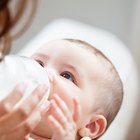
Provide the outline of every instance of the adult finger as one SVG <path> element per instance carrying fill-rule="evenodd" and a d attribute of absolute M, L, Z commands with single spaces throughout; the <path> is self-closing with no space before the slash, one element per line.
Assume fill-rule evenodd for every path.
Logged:
<path fill-rule="evenodd" d="M 27 137 L 33 130 L 37 125 L 40 121 L 41 119 L 41 113 L 40 108 L 36 108 L 32 113 L 28 119 L 26 120 L 20 125 L 14 129 L 3 136 L 3 140 L 11 140 L 9 139 L 14 140 L 25 140 L 29 139 Z"/>
<path fill-rule="evenodd" d="M 23 96 L 23 94 L 26 88 L 26 85 L 23 83 L 21 83 L 17 85 L 16 86 L 8 96 L 0 102 L 0 117 L 12 111 L 14 106 Z"/>
<path fill-rule="evenodd" d="M 2 134 L 9 131 L 21 123 L 26 119 L 29 117 L 29 116 L 38 105 L 41 101 L 48 88 L 49 87 L 47 87 L 43 85 L 44 86 L 41 86 L 37 87 L 29 97 L 24 101 L 23 102 L 16 110 L 1 118 L 0 121 L 0 126 L 3 126 L 1 127 L 0 128 L 0 134 Z"/>

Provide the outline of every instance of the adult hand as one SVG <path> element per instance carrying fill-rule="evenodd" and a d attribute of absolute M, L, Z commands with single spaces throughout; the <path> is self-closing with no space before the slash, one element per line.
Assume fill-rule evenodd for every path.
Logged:
<path fill-rule="evenodd" d="M 41 114 L 43 110 L 41 108 L 40 102 L 41 102 L 48 88 L 46 85 L 40 85 L 35 89 L 29 97 L 22 102 L 19 106 L 15 108 L 16 104 L 20 101 L 24 93 L 24 88 L 25 90 L 26 86 L 21 88 L 21 86 L 16 86 L 14 90 L 12 91 L 10 95 L 0 102 L 0 140 L 21 140 L 28 139 L 28 136 L 30 132 L 34 129 L 39 122 L 41 118 Z"/>

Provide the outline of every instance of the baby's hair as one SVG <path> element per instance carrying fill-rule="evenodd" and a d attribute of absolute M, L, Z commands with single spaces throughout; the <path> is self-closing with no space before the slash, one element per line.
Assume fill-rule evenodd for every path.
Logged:
<path fill-rule="evenodd" d="M 104 73 L 105 73 L 103 78 L 102 82 L 101 82 L 99 87 L 100 95 L 102 96 L 98 97 L 102 99 L 96 104 L 96 109 L 94 109 L 95 112 L 100 113 L 107 119 L 107 128 L 109 127 L 111 123 L 114 119 L 119 111 L 120 108 L 122 103 L 123 97 L 123 87 L 122 82 L 116 69 L 110 60 L 99 50 L 93 46 L 88 43 L 84 41 L 73 39 L 64 39 L 64 40 L 77 44 L 82 47 L 87 49 L 88 51 L 93 52 L 93 54 L 97 56 L 97 57 L 101 63 L 102 67 L 103 65 Z M 102 90 L 100 90 L 100 89 L 104 89 Z"/>

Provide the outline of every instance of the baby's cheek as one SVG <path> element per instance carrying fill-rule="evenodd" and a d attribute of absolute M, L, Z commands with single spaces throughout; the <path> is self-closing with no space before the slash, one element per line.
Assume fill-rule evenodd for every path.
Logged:
<path fill-rule="evenodd" d="M 85 124 L 87 124 L 89 122 L 91 114 L 91 109 L 90 111 L 91 105 L 87 103 L 90 102 L 86 100 L 86 96 L 83 100 L 81 98 L 79 105 L 80 109 L 78 122 L 78 126 L 81 127 L 85 126 Z"/>

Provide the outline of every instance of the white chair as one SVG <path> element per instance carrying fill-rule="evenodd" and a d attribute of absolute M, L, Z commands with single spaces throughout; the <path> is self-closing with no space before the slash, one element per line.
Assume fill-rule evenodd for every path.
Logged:
<path fill-rule="evenodd" d="M 124 85 L 124 99 L 122 107 L 114 122 L 112 124 L 106 133 L 102 138 L 99 139 L 104 140 L 128 140 L 127 135 L 131 126 L 131 124 L 135 116 L 134 115 L 136 111 L 136 108 L 138 104 L 138 81 L 138 73 L 136 65 L 130 52 L 124 44 L 116 37 L 112 34 L 108 32 L 101 29 L 78 22 L 68 19 L 60 19 L 54 21 L 49 24 L 34 38 L 19 52 L 20 55 L 29 56 L 37 49 L 43 44 L 51 40 L 62 38 L 74 38 L 84 40 L 88 42 L 100 50 L 112 61 L 119 73 Z"/>

